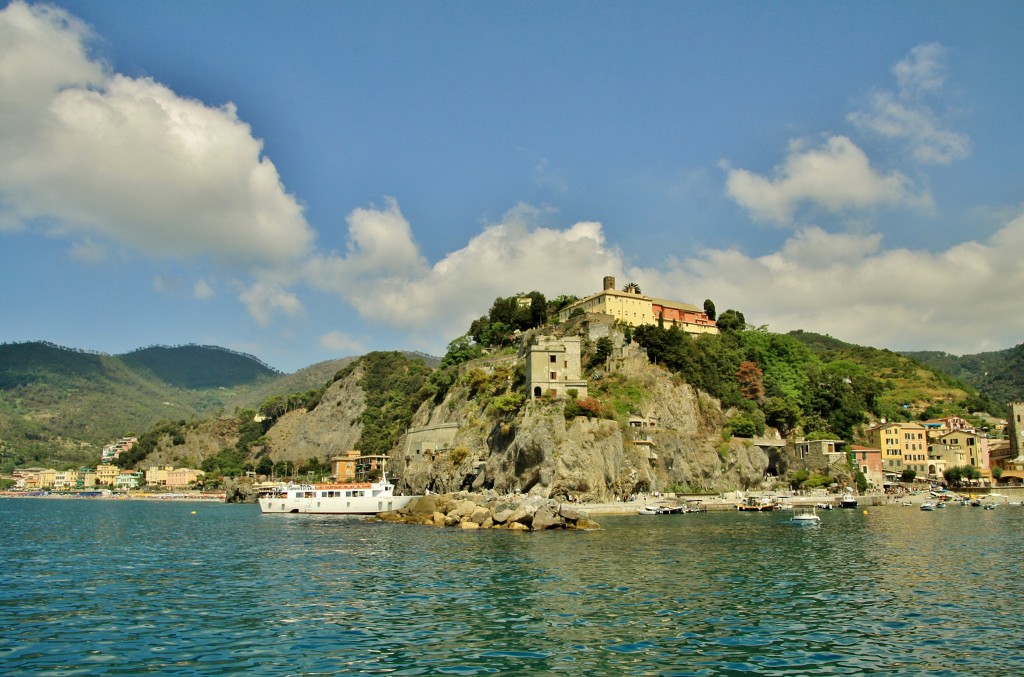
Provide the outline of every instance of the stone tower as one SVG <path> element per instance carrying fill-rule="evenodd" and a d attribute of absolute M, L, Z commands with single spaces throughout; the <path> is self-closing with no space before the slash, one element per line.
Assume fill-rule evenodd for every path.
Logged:
<path fill-rule="evenodd" d="M 1011 449 L 1011 458 L 1016 459 L 1022 455 L 1022 448 L 1024 448 L 1024 402 L 1013 402 L 1008 405 L 1007 420 L 1008 425 L 1007 428 Z"/>

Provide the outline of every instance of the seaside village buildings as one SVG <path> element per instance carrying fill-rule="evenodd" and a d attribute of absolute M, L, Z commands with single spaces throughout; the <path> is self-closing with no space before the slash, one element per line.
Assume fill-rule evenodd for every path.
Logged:
<path fill-rule="evenodd" d="M 998 467 L 1003 472 L 1013 469 L 1009 459 L 1020 456 L 1019 452 L 1009 453 L 1013 440 L 991 439 L 988 430 L 976 430 L 963 418 L 954 416 L 921 422 L 882 422 L 868 430 L 872 447 L 854 447 L 854 453 L 878 453 L 881 464 L 881 470 L 886 481 L 896 481 L 908 470 L 913 472 L 916 478 L 942 482 L 946 470 L 956 467 L 973 466 L 981 472 L 981 483 L 990 483 L 993 479 L 992 469 Z M 1010 404 L 1011 413 L 1024 414 L 1024 404 Z"/>
<path fill-rule="evenodd" d="M 138 443 L 136 437 L 126 437 L 104 447 L 101 453 L 101 461 L 95 468 L 89 467 L 60 471 L 42 468 L 32 468 L 16 469 L 12 474 L 16 489 L 26 491 L 38 491 L 47 490 L 64 491 L 110 489 L 121 491 L 141 488 L 179 490 L 190 488 L 204 475 L 203 471 L 187 468 L 175 468 L 171 466 L 154 466 L 144 472 L 127 470 L 112 464 L 121 454 L 130 450 Z"/>

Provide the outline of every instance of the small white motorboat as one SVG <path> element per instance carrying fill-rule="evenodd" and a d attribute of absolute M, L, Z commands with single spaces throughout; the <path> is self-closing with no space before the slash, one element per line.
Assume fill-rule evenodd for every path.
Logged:
<path fill-rule="evenodd" d="M 820 523 L 820 517 L 817 515 L 814 507 L 810 507 L 808 508 L 794 508 L 794 514 L 790 517 L 790 522 L 797 524 L 810 525 Z"/>
<path fill-rule="evenodd" d="M 638 514 L 645 515 L 656 515 L 679 514 L 683 514 L 687 511 L 685 506 L 679 505 L 668 505 L 662 504 L 660 505 L 646 505 L 643 507 L 638 509 Z"/>

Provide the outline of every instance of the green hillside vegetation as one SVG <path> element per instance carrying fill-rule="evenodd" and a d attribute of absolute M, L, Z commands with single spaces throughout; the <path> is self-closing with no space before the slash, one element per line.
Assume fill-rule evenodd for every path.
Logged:
<path fill-rule="evenodd" d="M 882 414 L 891 420 L 925 419 L 946 415 L 968 415 L 974 412 L 985 412 L 998 417 L 1005 416 L 1007 399 L 990 390 L 977 387 L 958 375 L 906 355 L 883 349 L 859 346 L 809 332 L 798 331 L 788 334 L 809 346 L 824 360 L 850 360 L 862 365 L 870 375 L 882 382 L 885 389 L 880 397 Z"/>
<path fill-rule="evenodd" d="M 356 360 L 357 356 L 344 358 L 316 363 L 290 374 L 280 376 L 270 381 L 264 381 L 247 390 L 245 397 L 231 400 L 234 406 L 250 408 L 257 408 L 268 400 L 284 393 L 292 393 L 303 392 L 323 387 L 324 383 L 329 383 L 338 372 Z"/>
<path fill-rule="evenodd" d="M 371 352 L 352 364 L 337 375 L 335 380 L 345 378 L 359 367 L 362 371 L 360 384 L 366 395 L 366 407 L 362 417 L 363 427 L 358 447 L 364 455 L 387 455 L 408 427 L 416 410 L 432 394 L 428 383 L 432 370 L 420 358 L 412 359 L 406 354 L 398 352 Z"/>
<path fill-rule="evenodd" d="M 432 370 L 419 355 L 397 352 L 372 352 L 347 364 L 319 387 L 289 394 L 271 396 L 255 409 L 239 409 L 234 416 L 239 438 L 234 446 L 223 449 L 201 461 L 200 466 L 208 475 L 205 479 L 207 486 L 216 485 L 221 476 L 237 476 L 248 470 L 263 474 L 324 476 L 330 472 L 329 461 L 312 458 L 296 469 L 287 460 L 276 463 L 256 452 L 264 443 L 264 436 L 279 419 L 291 411 L 302 409 L 311 411 L 320 405 L 323 395 L 331 384 L 359 372 L 359 383 L 366 394 L 366 408 L 361 420 L 363 426 L 358 448 L 366 455 L 387 455 L 408 427 L 417 408 L 432 392 L 428 382 Z M 167 438 L 175 445 L 184 443 L 188 429 L 195 426 L 184 421 L 160 421 L 140 437 L 136 447 L 117 461 L 123 467 L 141 467 L 152 452 Z"/>
<path fill-rule="evenodd" d="M 906 352 L 902 354 L 922 364 L 947 374 L 971 386 L 1000 403 L 1024 401 L 1024 343 L 1013 348 L 999 351 L 960 356 L 952 355 L 948 353 L 931 351 Z M 1006 415 L 1004 410 L 999 416 Z"/>
<path fill-rule="evenodd" d="M 195 346 L 149 349 L 121 357 L 69 349 L 42 341 L 0 345 L 0 471 L 8 472 L 15 467 L 36 465 L 63 468 L 97 463 L 102 446 L 124 436 L 141 434 L 159 422 L 192 420 L 244 402 L 256 388 L 271 383 L 273 371 L 254 359 L 224 349 Z M 204 389 L 186 389 L 174 383 L 199 382 L 196 377 L 175 378 L 173 383 L 165 381 L 159 374 L 193 374 L 196 364 L 228 380 Z M 246 384 L 239 379 L 247 372 L 254 380 Z M 246 359 L 254 361 L 251 367 L 241 366 Z"/>
<path fill-rule="evenodd" d="M 825 335 L 799 331 L 785 335 L 747 326 L 742 313 L 729 308 L 718 317 L 719 335 L 690 335 L 678 329 L 655 326 L 623 327 L 624 332 L 647 350 L 650 361 L 662 365 L 689 384 L 712 395 L 734 411 L 725 432 L 740 437 L 760 436 L 769 425 L 785 435 L 797 432 L 809 436 L 832 436 L 852 441 L 858 438 L 865 425 L 883 418 L 892 421 L 916 420 L 955 414 L 969 417 L 973 411 L 1003 412 L 1004 406 L 947 374 L 887 350 L 852 345 Z M 469 332 L 451 343 L 442 364 L 444 373 L 434 374 L 431 380 L 439 398 L 454 380 L 453 367 L 486 354 L 507 349 L 517 334 L 546 324 L 558 312 L 532 291 L 529 305 L 517 302 L 519 297 L 497 298 L 488 314 L 473 322 Z M 636 385 L 613 378 L 592 383 L 590 399 L 569 402 L 566 414 L 621 418 L 635 411 L 646 394 Z M 610 351 L 610 342 L 604 339 L 594 342 L 584 341 L 583 363 L 591 370 L 601 365 Z M 563 307 L 572 297 L 558 297 Z"/>
<path fill-rule="evenodd" d="M 139 372 L 148 371 L 157 379 L 174 386 L 185 389 L 206 389 L 251 384 L 277 377 L 281 374 L 251 355 L 212 346 L 187 345 L 178 347 L 156 346 L 140 349 L 118 356 L 128 367 Z"/>
<path fill-rule="evenodd" d="M 887 350 L 851 345 L 826 336 L 799 331 L 785 335 L 746 327 L 738 311 L 727 311 L 722 315 L 741 319 L 737 324 L 719 323 L 723 330 L 719 335 L 689 335 L 678 330 L 647 326 L 634 329 L 633 338 L 647 349 L 649 358 L 678 374 L 690 384 L 714 396 L 737 412 L 727 423 L 726 431 L 738 437 L 759 436 L 770 425 L 785 435 L 797 431 L 808 436 L 832 436 L 850 441 L 862 441 L 863 426 L 883 418 L 892 421 L 920 420 L 954 414 L 971 418 L 972 412 L 1001 412 L 1003 405 L 979 394 L 976 390 L 943 373 Z"/>

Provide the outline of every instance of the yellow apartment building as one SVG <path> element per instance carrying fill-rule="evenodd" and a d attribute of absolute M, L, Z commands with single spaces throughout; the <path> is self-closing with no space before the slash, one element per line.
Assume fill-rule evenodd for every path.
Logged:
<path fill-rule="evenodd" d="M 868 433 L 872 446 L 881 450 L 883 473 L 890 475 L 899 475 L 905 470 L 912 470 L 923 478 L 928 472 L 928 441 L 925 427 L 916 423 L 882 423 L 870 429 Z"/>
<path fill-rule="evenodd" d="M 57 471 L 53 469 L 48 469 L 33 467 L 13 471 L 12 476 L 15 480 L 18 487 L 27 490 L 49 489 L 53 487 Z"/>
<path fill-rule="evenodd" d="M 73 469 L 69 470 L 59 471 L 55 472 L 52 487 L 59 490 L 74 489 L 78 486 L 80 475 L 78 470 Z"/>
<path fill-rule="evenodd" d="M 193 484 L 205 475 L 204 471 L 188 468 L 178 468 L 167 471 L 166 482 L 166 486 L 177 489 L 186 488 Z"/>
<path fill-rule="evenodd" d="M 96 481 L 97 485 L 113 486 L 114 485 L 121 470 L 118 466 L 110 464 L 99 464 L 96 468 Z"/>

